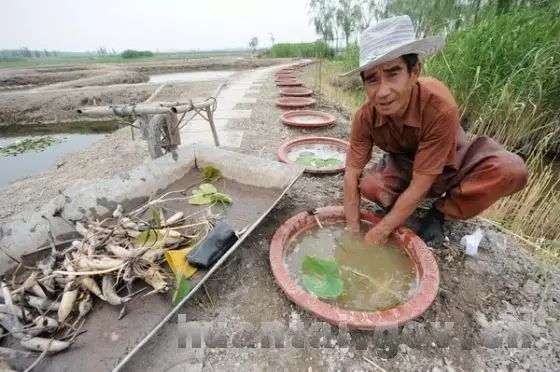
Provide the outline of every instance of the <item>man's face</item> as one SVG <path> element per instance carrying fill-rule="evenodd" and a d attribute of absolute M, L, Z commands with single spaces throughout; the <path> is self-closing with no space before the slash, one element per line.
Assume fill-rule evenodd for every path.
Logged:
<path fill-rule="evenodd" d="M 409 74 L 405 63 L 400 57 L 373 67 L 364 72 L 364 82 L 366 95 L 373 104 L 377 111 L 383 115 L 398 118 L 404 115 L 409 102 L 412 89 L 417 80 L 421 68 L 418 62 Z"/>

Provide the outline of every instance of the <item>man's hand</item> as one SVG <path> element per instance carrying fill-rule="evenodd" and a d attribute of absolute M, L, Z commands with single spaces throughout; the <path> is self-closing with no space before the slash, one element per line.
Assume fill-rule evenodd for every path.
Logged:
<path fill-rule="evenodd" d="M 359 234 L 360 232 L 360 227 L 361 226 L 352 224 L 353 225 L 347 224 L 345 231 L 346 231 L 352 234 Z"/>
<path fill-rule="evenodd" d="M 380 223 L 373 227 L 365 234 L 364 239 L 365 242 L 371 245 L 377 246 L 381 245 L 386 244 L 390 235 L 392 231 L 388 230 Z"/>
<path fill-rule="evenodd" d="M 431 186 L 437 177 L 437 175 L 425 175 L 414 173 L 409 187 L 399 196 L 390 212 L 381 219 L 378 224 L 368 231 L 364 238 L 365 242 L 370 244 L 377 245 L 385 244 L 389 236 L 398 226 L 402 225 L 424 198 L 428 192 Z"/>

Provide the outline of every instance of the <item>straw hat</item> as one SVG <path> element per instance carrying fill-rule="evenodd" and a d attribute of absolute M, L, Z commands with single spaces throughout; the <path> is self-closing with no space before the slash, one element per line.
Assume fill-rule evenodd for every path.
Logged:
<path fill-rule="evenodd" d="M 439 37 L 428 37 L 418 40 L 415 39 L 415 34 L 413 25 L 409 16 L 405 15 L 385 19 L 375 24 L 370 26 L 362 32 L 360 39 L 360 46 L 359 67 L 344 74 L 346 76 L 359 72 L 364 71 L 374 66 L 391 60 L 407 54 L 418 54 L 421 60 L 426 57 L 438 52 L 443 48 L 444 42 L 443 38 Z"/>

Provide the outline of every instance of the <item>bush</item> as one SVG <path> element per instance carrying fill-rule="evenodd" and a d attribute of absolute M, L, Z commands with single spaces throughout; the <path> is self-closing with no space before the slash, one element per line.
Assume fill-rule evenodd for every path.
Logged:
<path fill-rule="evenodd" d="M 279 43 L 274 45 L 267 53 L 268 56 L 274 58 L 291 58 L 295 57 L 314 58 L 327 58 L 329 59 L 334 57 L 334 50 L 325 43 L 317 41 L 312 43 Z"/>
<path fill-rule="evenodd" d="M 139 51 L 131 49 L 128 49 L 121 53 L 121 57 L 125 59 L 137 58 L 144 57 L 151 57 L 154 55 L 153 52 L 149 51 Z"/>

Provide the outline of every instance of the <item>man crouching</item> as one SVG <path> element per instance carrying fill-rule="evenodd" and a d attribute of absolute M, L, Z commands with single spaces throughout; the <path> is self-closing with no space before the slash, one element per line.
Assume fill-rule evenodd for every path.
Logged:
<path fill-rule="evenodd" d="M 502 197 L 519 191 L 526 185 L 528 176 L 526 166 L 520 157 L 506 150 L 491 138 L 483 136 L 469 142 L 459 122 L 460 116 L 458 107 L 448 88 L 441 82 L 432 78 L 420 78 L 421 66 L 420 60 L 442 49 L 443 40 L 434 36 L 415 41 L 412 23 L 407 15 L 383 20 L 362 32 L 360 43 L 360 67 L 346 74 L 360 73 L 368 100 L 356 112 L 352 122 L 350 146 L 347 156 L 344 186 L 344 206 L 347 228 L 350 232 L 360 232 L 360 195 L 376 204 L 387 214 L 365 234 L 365 241 L 374 245 L 385 243 L 392 232 L 406 220 L 426 197 L 437 198 L 427 215 L 423 218 L 417 233 L 426 243 L 437 247 L 443 242 L 443 224 L 445 219 L 467 219 L 476 216 Z M 364 166 L 369 162 L 374 145 L 385 151 L 383 159 L 369 172 L 363 173 Z"/>

